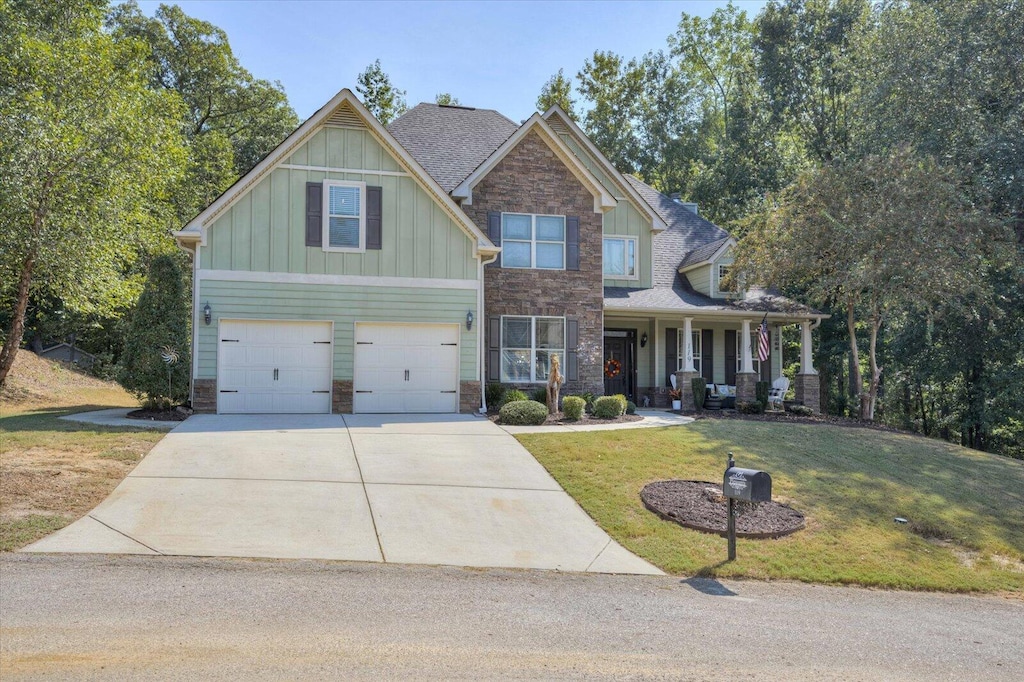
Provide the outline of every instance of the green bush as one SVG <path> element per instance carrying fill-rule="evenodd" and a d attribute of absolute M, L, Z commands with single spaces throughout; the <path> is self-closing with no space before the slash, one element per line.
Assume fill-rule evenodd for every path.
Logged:
<path fill-rule="evenodd" d="M 594 404 L 596 397 L 592 392 L 583 392 L 577 395 L 585 400 L 586 409 L 587 413 L 592 413 L 594 408 Z"/>
<path fill-rule="evenodd" d="M 505 404 L 500 410 L 499 415 L 501 423 L 508 425 L 541 425 L 546 421 L 548 414 L 547 406 L 540 402 L 529 400 L 516 400 Z"/>
<path fill-rule="evenodd" d="M 530 398 L 534 401 L 546 404 L 547 400 L 547 391 L 546 387 L 541 387 L 534 389 L 530 396 Z"/>
<path fill-rule="evenodd" d="M 119 377 L 121 385 L 151 408 L 168 407 L 187 398 L 191 365 L 189 330 L 189 299 L 182 270 L 176 258 L 169 255 L 155 257 L 150 265 L 145 285 L 136 305 L 130 315 Z M 175 362 L 169 364 L 161 357 L 167 351 L 177 357 Z"/>
<path fill-rule="evenodd" d="M 617 399 L 620 403 L 621 408 L 620 415 L 625 413 L 627 408 L 628 400 L 625 395 L 621 394 L 615 394 L 613 397 Z"/>
<path fill-rule="evenodd" d="M 736 407 L 737 411 L 744 414 L 760 414 L 764 412 L 764 407 L 760 402 L 756 401 L 736 401 Z"/>
<path fill-rule="evenodd" d="M 529 397 L 523 391 L 516 389 L 511 389 L 505 392 L 501 406 L 514 402 L 528 401 Z"/>
<path fill-rule="evenodd" d="M 791 413 L 801 416 L 813 416 L 815 411 L 811 408 L 803 405 L 796 404 L 788 408 Z"/>
<path fill-rule="evenodd" d="M 769 382 L 763 381 L 758 381 L 755 385 L 755 391 L 756 401 L 762 405 L 762 412 L 767 408 L 770 385 Z"/>
<path fill-rule="evenodd" d="M 632 401 L 627 401 L 626 406 L 625 413 L 628 415 L 635 415 L 637 407 Z"/>
<path fill-rule="evenodd" d="M 697 409 L 702 409 L 707 395 L 707 385 L 706 380 L 702 377 L 694 377 L 691 381 L 691 386 L 694 399 L 694 403 Z"/>
<path fill-rule="evenodd" d="M 567 396 L 562 399 L 562 411 L 566 419 L 575 421 L 581 419 L 586 405 L 586 401 L 583 397 L 577 396 Z"/>
<path fill-rule="evenodd" d="M 618 417 L 624 413 L 625 407 L 624 403 L 615 396 L 603 396 L 598 398 L 594 401 L 593 414 L 596 417 L 602 419 L 610 419 Z"/>
<path fill-rule="evenodd" d="M 495 382 L 491 382 L 486 385 L 485 392 L 486 403 L 489 410 L 493 410 L 499 408 L 503 402 L 504 397 L 507 389 L 499 383 Z"/>

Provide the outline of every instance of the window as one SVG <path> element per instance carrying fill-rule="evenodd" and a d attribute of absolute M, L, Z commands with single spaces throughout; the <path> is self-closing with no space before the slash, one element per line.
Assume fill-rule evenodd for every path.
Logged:
<path fill-rule="evenodd" d="M 758 356 L 757 347 L 757 338 L 756 330 L 751 329 L 751 336 L 752 366 L 754 372 L 760 377 L 761 372 L 761 363 Z M 738 330 L 736 334 L 736 372 L 740 372 L 742 368 L 742 332 Z"/>
<path fill-rule="evenodd" d="M 560 317 L 520 317 L 504 316 L 501 322 L 501 382 L 535 383 L 547 381 L 551 357 L 557 355 L 564 369 L 565 331 L 565 319 Z"/>
<path fill-rule="evenodd" d="M 718 272 L 718 291 L 724 293 L 734 293 L 736 289 L 735 285 L 724 285 L 723 282 L 729 273 L 731 266 L 729 265 L 720 264 L 717 266 Z"/>
<path fill-rule="evenodd" d="M 702 374 L 702 330 L 695 329 L 691 331 L 691 339 L 693 351 L 693 365 L 698 376 Z M 677 370 L 681 371 L 685 368 L 686 362 L 686 357 L 685 334 L 681 331 L 677 336 L 678 349 L 677 350 Z"/>
<path fill-rule="evenodd" d="M 566 233 L 565 216 L 560 216 L 502 213 L 502 267 L 513 268 L 565 269 L 565 237 Z"/>
<path fill-rule="evenodd" d="M 603 272 L 606 277 L 615 277 L 627 279 L 637 278 L 636 265 L 636 238 L 610 237 L 603 240 Z"/>
<path fill-rule="evenodd" d="M 366 222 L 365 183 L 341 181 L 324 180 L 324 222 L 323 249 L 329 251 L 361 251 L 365 249 Z"/>

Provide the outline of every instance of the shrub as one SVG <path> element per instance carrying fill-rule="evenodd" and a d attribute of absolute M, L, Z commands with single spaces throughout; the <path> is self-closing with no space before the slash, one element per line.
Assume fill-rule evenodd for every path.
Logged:
<path fill-rule="evenodd" d="M 534 389 L 530 395 L 530 399 L 534 401 L 546 404 L 547 400 L 547 391 L 546 387 L 540 387 L 535 389 Z"/>
<path fill-rule="evenodd" d="M 598 398 L 594 401 L 593 414 L 596 417 L 602 419 L 611 419 L 622 415 L 626 406 L 622 403 L 617 396 L 603 396 Z"/>
<path fill-rule="evenodd" d="M 637 405 L 631 401 L 627 401 L 626 406 L 625 413 L 628 415 L 633 415 L 636 413 Z"/>
<path fill-rule="evenodd" d="M 485 393 L 486 402 L 488 409 L 493 410 L 498 408 L 503 404 L 506 388 L 499 383 L 495 382 L 486 384 Z"/>
<path fill-rule="evenodd" d="M 166 407 L 187 397 L 190 372 L 189 303 L 182 271 L 175 257 L 168 255 L 154 257 L 150 266 L 144 288 L 130 316 L 121 363 L 120 383 L 150 408 Z M 162 358 L 163 352 L 172 352 L 178 359 L 169 365 Z"/>
<path fill-rule="evenodd" d="M 736 406 L 737 411 L 744 414 L 759 414 L 764 412 L 764 407 L 760 402 L 756 401 L 737 401 Z"/>
<path fill-rule="evenodd" d="M 625 413 L 627 408 L 628 400 L 623 394 L 617 394 L 613 396 L 613 397 L 620 401 L 621 408 L 620 415 Z"/>
<path fill-rule="evenodd" d="M 546 421 L 548 414 L 547 406 L 540 402 L 529 400 L 515 400 L 505 404 L 500 410 L 499 415 L 501 423 L 508 425 L 541 425 Z"/>
<path fill-rule="evenodd" d="M 592 413 L 594 408 L 595 396 L 592 392 L 584 392 L 579 394 L 578 398 L 579 397 L 583 398 L 585 402 L 585 408 L 588 413 Z"/>
<path fill-rule="evenodd" d="M 691 381 L 691 385 L 694 398 L 694 403 L 697 409 L 702 409 L 707 395 L 707 383 L 703 377 L 694 377 Z"/>
<path fill-rule="evenodd" d="M 573 421 L 581 419 L 586 405 L 586 401 L 583 397 L 577 396 L 566 396 L 562 401 L 562 410 L 565 418 Z"/>
<path fill-rule="evenodd" d="M 517 389 L 511 389 L 505 392 L 501 405 L 503 406 L 513 402 L 528 401 L 529 397 L 522 391 Z"/>
<path fill-rule="evenodd" d="M 770 384 L 764 381 L 758 381 L 755 385 L 755 391 L 756 401 L 762 405 L 762 412 L 767 408 Z"/>
<path fill-rule="evenodd" d="M 792 405 L 789 409 L 792 413 L 801 416 L 814 416 L 814 410 L 808 406 L 802 405 Z"/>

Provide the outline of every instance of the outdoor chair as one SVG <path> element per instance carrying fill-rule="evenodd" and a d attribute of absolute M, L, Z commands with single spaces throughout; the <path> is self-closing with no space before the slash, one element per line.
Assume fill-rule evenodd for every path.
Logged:
<path fill-rule="evenodd" d="M 789 389 L 790 382 L 788 378 L 784 377 L 780 377 L 774 381 L 769 392 L 768 401 L 768 406 L 773 409 L 777 406 L 778 409 L 784 409 L 784 399 Z"/>

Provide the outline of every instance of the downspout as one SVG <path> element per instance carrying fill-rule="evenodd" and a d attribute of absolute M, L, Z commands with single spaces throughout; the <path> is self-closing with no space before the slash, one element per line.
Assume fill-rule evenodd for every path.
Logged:
<path fill-rule="evenodd" d="M 484 266 L 496 261 L 499 254 L 496 253 L 489 258 L 481 256 L 478 262 L 478 310 L 479 318 L 477 338 L 478 348 L 478 365 L 481 396 L 480 403 L 480 415 L 487 415 L 485 370 L 486 364 L 484 338 L 486 327 L 482 327 L 487 323 L 484 305 Z"/>
<path fill-rule="evenodd" d="M 185 244 L 176 239 L 176 246 L 181 250 L 189 254 L 192 261 L 192 308 L 191 312 L 192 326 L 190 357 L 189 393 L 188 398 L 190 406 L 194 398 L 194 383 L 197 371 L 198 323 L 197 315 L 199 258 L 198 249 L 200 245 L 199 241 L 192 242 L 192 248 L 188 248 Z"/>

